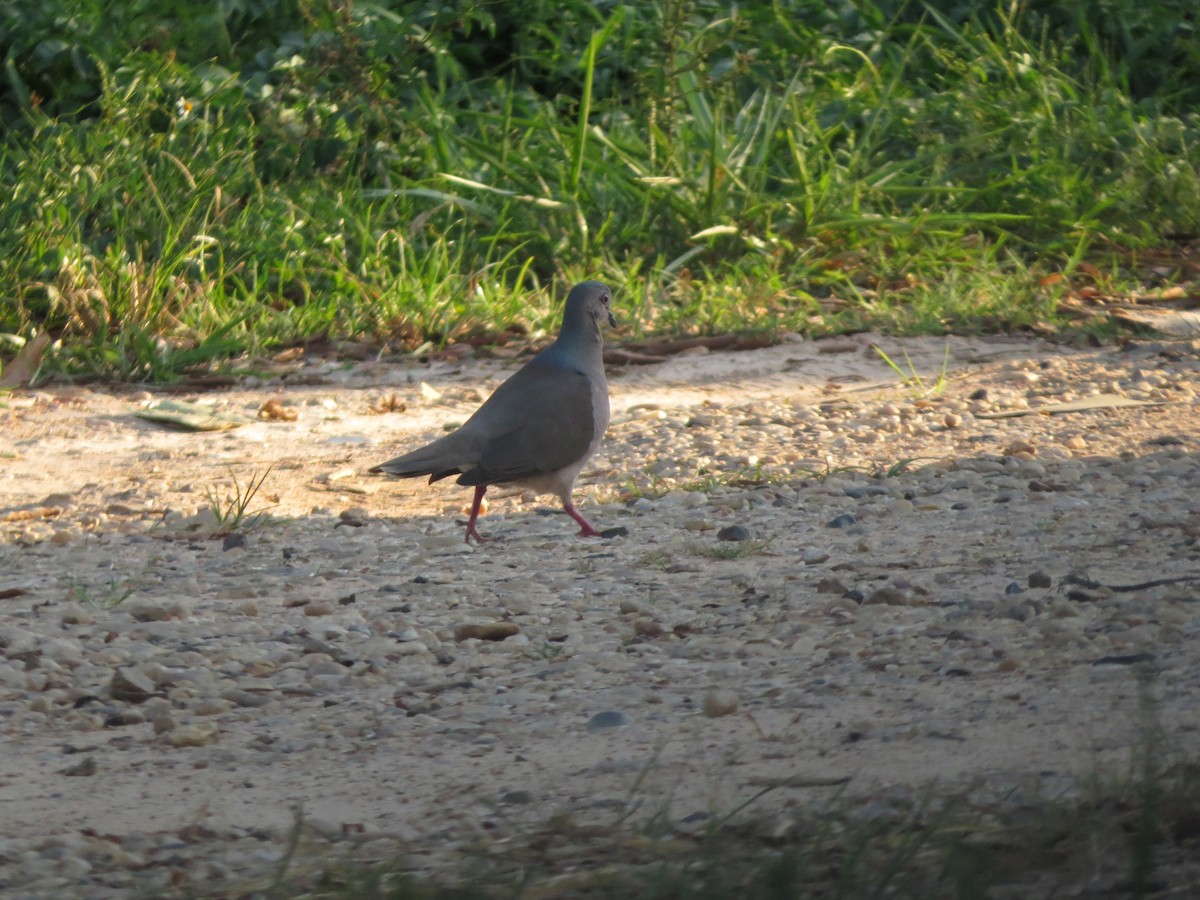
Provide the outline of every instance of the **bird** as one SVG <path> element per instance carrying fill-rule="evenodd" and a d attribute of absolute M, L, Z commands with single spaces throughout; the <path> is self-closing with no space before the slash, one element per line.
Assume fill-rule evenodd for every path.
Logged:
<path fill-rule="evenodd" d="M 496 484 L 510 484 L 559 497 L 565 512 L 581 526 L 579 537 L 601 536 L 571 502 L 574 484 L 585 463 L 599 448 L 611 416 L 603 361 L 601 324 L 617 327 L 611 308 L 612 291 L 600 281 L 586 281 L 573 286 L 566 299 L 561 328 L 556 340 L 501 384 L 461 427 L 434 442 L 371 468 L 371 473 L 384 473 L 404 478 L 429 475 L 429 484 L 455 474 L 459 485 L 475 487 L 465 538 L 467 544 L 491 541 L 478 533 L 477 522 L 487 487 Z"/>

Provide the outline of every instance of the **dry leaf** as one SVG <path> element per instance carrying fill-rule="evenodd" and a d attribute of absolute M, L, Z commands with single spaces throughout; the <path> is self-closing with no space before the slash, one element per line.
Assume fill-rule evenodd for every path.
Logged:
<path fill-rule="evenodd" d="M 44 332 L 35 336 L 24 345 L 14 358 L 4 369 L 0 377 L 0 388 L 7 388 L 27 386 L 31 382 L 37 371 L 44 351 L 51 344 L 51 336 Z"/>

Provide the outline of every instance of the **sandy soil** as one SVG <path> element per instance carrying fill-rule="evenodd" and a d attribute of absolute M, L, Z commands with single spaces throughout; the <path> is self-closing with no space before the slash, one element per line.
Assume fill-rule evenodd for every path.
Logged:
<path fill-rule="evenodd" d="M 474 549 L 461 544 L 462 487 L 374 479 L 366 469 L 463 419 L 518 361 L 476 360 L 402 364 L 307 360 L 258 383 L 182 397 L 249 418 L 225 432 L 175 431 L 132 415 L 163 394 L 84 387 L 13 393 L 0 402 L 0 640 L 10 671 L 0 696 L 0 878 L 34 896 L 124 890 L 117 862 L 71 849 L 89 868 L 65 873 L 33 838 L 96 831 L 153 873 L 169 835 L 201 822 L 209 831 L 176 854 L 182 878 L 219 859 L 236 875 L 275 861 L 220 849 L 248 831 L 275 847 L 300 806 L 329 842 L 375 836 L 428 847 L 562 813 L 610 818 L 630 800 L 679 818 L 726 813 L 770 782 L 843 782 L 863 801 L 936 783 L 1039 794 L 1070 789 L 1094 771 L 1124 769 L 1143 743 L 1151 714 L 1174 753 L 1194 744 L 1200 723 L 1197 582 L 1200 573 L 1198 347 L 1187 341 L 1072 350 L 1028 339 L 881 339 L 890 357 L 921 377 L 905 383 L 861 337 L 732 353 L 685 353 L 659 365 L 611 369 L 612 435 L 581 481 L 579 507 L 600 528 L 624 526 L 625 536 L 583 541 L 539 499 L 498 490 L 480 529 L 503 540 Z M 221 498 L 271 467 L 252 509 L 269 505 L 272 517 L 231 545 L 207 513 L 206 489 Z M 114 695 L 112 672 L 136 666 L 162 692 L 134 701 Z M 782 816 L 821 795 L 802 787 L 768 796 L 755 809 Z M 462 638 L 462 624 L 515 624 L 509 641 Z M 252 418 L 272 398 L 298 413 L 295 421 Z M 1007 417 L 1001 414 L 1083 399 L 1086 409 Z M 739 556 L 716 532 L 733 524 L 750 533 Z M 95 763 L 87 778 L 63 775 L 84 757 Z M 269 698 L 258 707 L 243 702 L 247 690 Z"/>

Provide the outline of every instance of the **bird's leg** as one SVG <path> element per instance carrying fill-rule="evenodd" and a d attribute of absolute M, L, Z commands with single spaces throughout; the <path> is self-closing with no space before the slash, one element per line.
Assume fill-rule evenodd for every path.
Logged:
<path fill-rule="evenodd" d="M 585 537 L 601 536 L 600 532 L 596 531 L 592 525 L 580 514 L 571 501 L 565 499 L 564 504 L 564 511 L 582 526 L 578 536 Z"/>
<path fill-rule="evenodd" d="M 466 529 L 466 543 L 470 544 L 472 537 L 478 543 L 482 543 L 494 540 L 482 537 L 478 531 L 476 525 L 480 512 L 481 504 L 487 489 L 487 485 L 476 485 L 470 514 Z"/>

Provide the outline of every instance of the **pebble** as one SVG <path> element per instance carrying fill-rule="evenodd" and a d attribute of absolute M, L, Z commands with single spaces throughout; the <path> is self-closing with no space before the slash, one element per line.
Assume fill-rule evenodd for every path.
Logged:
<path fill-rule="evenodd" d="M 1051 577 L 1045 573 L 1037 570 L 1036 572 L 1030 573 L 1027 579 L 1028 586 L 1032 588 L 1050 588 L 1053 582 Z"/>
<path fill-rule="evenodd" d="M 165 605 L 154 601 L 139 599 L 132 599 L 123 604 L 122 608 L 131 618 L 138 622 L 157 622 L 166 619 L 172 615 L 172 610 Z"/>
<path fill-rule="evenodd" d="M 887 496 L 889 493 L 888 488 L 882 485 L 874 484 L 867 484 L 865 485 L 854 485 L 848 486 L 844 489 L 844 493 L 848 496 L 854 499 L 861 499 L 865 497 L 876 496 Z"/>
<path fill-rule="evenodd" d="M 494 622 L 481 624 L 463 624 L 455 627 L 453 632 L 454 640 L 460 642 L 472 639 L 486 641 L 502 641 L 520 633 L 519 625 L 509 622 Z"/>
<path fill-rule="evenodd" d="M 216 724 L 206 722 L 182 725 L 166 732 L 163 738 L 168 745 L 177 748 L 201 747 L 218 742 L 220 731 Z"/>
<path fill-rule="evenodd" d="M 225 536 L 222 543 L 222 551 L 227 552 L 231 550 L 243 548 L 247 546 L 247 540 L 246 535 L 239 533 L 234 533 Z"/>
<path fill-rule="evenodd" d="M 135 667 L 127 667 L 114 671 L 109 683 L 109 693 L 115 700 L 132 703 L 140 703 L 144 702 L 157 692 L 157 685 L 146 673 Z"/>
<path fill-rule="evenodd" d="M 748 541 L 751 537 L 751 533 L 749 529 L 741 525 L 730 525 L 720 529 L 717 534 L 718 539 L 722 541 L 735 542 Z"/>
<path fill-rule="evenodd" d="M 623 712 L 612 710 L 597 713 L 590 718 L 586 726 L 588 731 L 593 733 L 626 727 L 631 724 L 629 719 Z"/>
<path fill-rule="evenodd" d="M 738 710 L 739 702 L 737 694 L 729 689 L 718 689 L 706 692 L 703 703 L 703 712 L 706 717 L 713 718 L 721 717 L 733 714 Z"/>
<path fill-rule="evenodd" d="M 333 604 L 328 602 L 311 602 L 303 606 L 303 612 L 305 616 L 310 617 L 329 616 L 334 614 L 336 610 Z"/>

